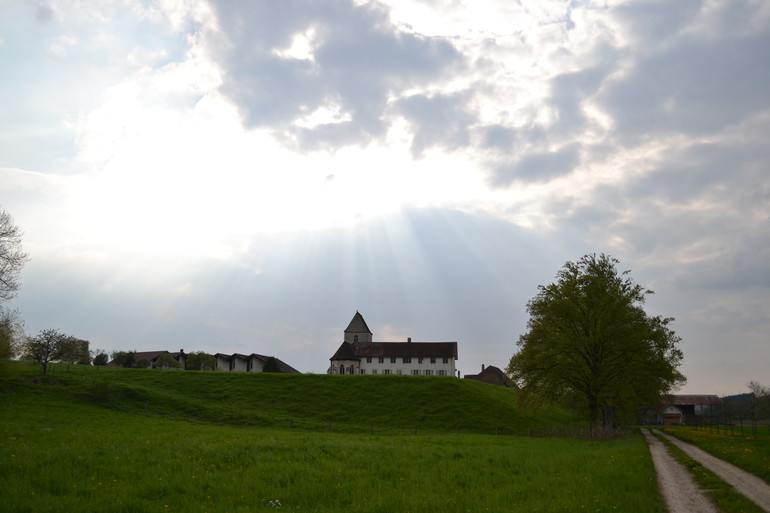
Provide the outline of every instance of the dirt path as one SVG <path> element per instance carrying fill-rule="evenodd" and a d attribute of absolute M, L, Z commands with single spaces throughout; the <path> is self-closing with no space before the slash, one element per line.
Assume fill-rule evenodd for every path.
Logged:
<path fill-rule="evenodd" d="M 694 479 L 684 466 L 675 461 L 666 448 L 664 444 L 647 430 L 643 429 L 642 431 L 648 443 L 657 475 L 659 488 L 667 507 L 669 513 L 718 513 L 718 511 L 699 488 Z"/>
<path fill-rule="evenodd" d="M 667 439 L 691 458 L 697 461 L 730 485 L 737 491 L 759 506 L 765 511 L 770 513 L 770 485 L 761 479 L 731 464 L 717 458 L 695 446 L 654 429 L 655 433 Z"/>

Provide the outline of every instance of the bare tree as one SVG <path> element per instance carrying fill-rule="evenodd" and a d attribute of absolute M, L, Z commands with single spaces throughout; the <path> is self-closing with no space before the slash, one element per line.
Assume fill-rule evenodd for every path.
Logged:
<path fill-rule="evenodd" d="M 22 231 L 14 224 L 13 219 L 4 209 L 0 208 L 0 302 L 9 300 L 14 297 L 20 286 L 19 276 L 24 265 L 28 259 L 28 255 L 22 249 Z"/>
<path fill-rule="evenodd" d="M 32 360 L 41 365 L 43 374 L 47 374 L 48 364 L 59 359 L 64 345 L 69 337 L 55 329 L 44 329 L 37 336 L 28 338 L 25 344 L 24 353 L 24 357 Z"/>
<path fill-rule="evenodd" d="M 761 397 L 770 395 L 770 387 L 764 386 L 756 381 L 752 380 L 746 385 L 756 397 Z"/>

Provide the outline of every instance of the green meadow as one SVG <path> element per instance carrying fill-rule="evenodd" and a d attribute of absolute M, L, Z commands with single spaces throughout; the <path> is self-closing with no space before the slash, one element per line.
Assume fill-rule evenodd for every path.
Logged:
<path fill-rule="evenodd" d="M 717 457 L 729 462 L 761 478 L 770 483 L 770 433 L 767 426 L 761 426 L 761 431 L 757 433 L 749 431 L 742 433 L 738 429 L 723 426 L 718 430 L 714 427 L 690 427 L 678 426 L 676 427 L 666 427 L 664 431 L 683 440 L 698 446 Z"/>
<path fill-rule="evenodd" d="M 519 408 L 514 391 L 472 381 L 438 377 L 277 375 L 112 369 L 57 366 L 52 376 L 45 379 L 25 364 L 11 363 L 0 382 L 0 510 L 17 512 L 78 511 L 140 512 L 296 511 L 301 512 L 515 512 L 592 511 L 663 512 L 647 447 L 640 435 L 602 442 L 543 435 L 567 433 L 576 423 L 568 413 L 555 408 L 528 412 Z"/>

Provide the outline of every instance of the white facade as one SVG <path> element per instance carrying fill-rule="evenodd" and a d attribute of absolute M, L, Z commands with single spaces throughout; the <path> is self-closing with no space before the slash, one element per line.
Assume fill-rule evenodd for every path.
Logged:
<path fill-rule="evenodd" d="M 330 373 L 335 374 L 379 374 L 412 375 L 452 376 L 456 374 L 454 357 L 406 357 L 402 356 L 384 357 L 378 357 L 374 356 L 348 360 L 340 360 L 332 362 Z"/>
<path fill-rule="evenodd" d="M 216 355 L 216 370 L 221 371 L 246 372 L 263 372 L 266 362 L 269 357 L 253 354 L 249 355 L 235 354 L 229 355 L 220 353 Z"/>

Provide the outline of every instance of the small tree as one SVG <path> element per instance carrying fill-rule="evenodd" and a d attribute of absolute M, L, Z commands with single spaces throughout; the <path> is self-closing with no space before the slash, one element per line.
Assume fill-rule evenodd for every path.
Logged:
<path fill-rule="evenodd" d="M 24 332 L 24 324 L 19 315 L 18 310 L 8 310 L 0 307 L 0 359 L 12 359 L 17 355 L 23 342 Z"/>
<path fill-rule="evenodd" d="M 103 366 L 107 365 L 108 361 L 108 355 L 104 350 L 98 349 L 95 352 L 93 359 L 93 365 L 98 366 Z"/>
<path fill-rule="evenodd" d="M 182 367 L 181 363 L 176 360 L 168 353 L 164 353 L 156 359 L 155 367 L 163 369 L 178 369 Z"/>
<path fill-rule="evenodd" d="M 90 365 L 91 361 L 89 349 L 89 342 L 75 337 L 67 336 L 62 342 L 59 355 L 59 359 L 63 362 L 70 364 L 77 363 L 77 364 Z"/>
<path fill-rule="evenodd" d="M 186 362 L 186 370 L 196 370 L 211 371 L 216 369 L 216 359 L 214 356 L 201 352 L 192 352 L 187 355 Z"/>
<path fill-rule="evenodd" d="M 136 352 L 132 351 L 127 352 L 125 351 L 113 351 L 111 355 L 112 361 L 115 364 L 123 367 L 130 368 L 134 366 L 135 362 L 135 358 Z"/>
<path fill-rule="evenodd" d="M 63 346 L 65 342 L 69 337 L 54 329 L 43 329 L 37 336 L 27 338 L 24 349 L 24 357 L 32 360 L 41 365 L 43 375 L 47 374 L 48 364 L 60 358 Z"/>
<path fill-rule="evenodd" d="M 751 404 L 751 409 L 750 414 L 753 419 L 770 419 L 770 387 L 762 385 L 757 381 L 752 380 L 747 385 L 750 390 L 752 395 Z"/>

